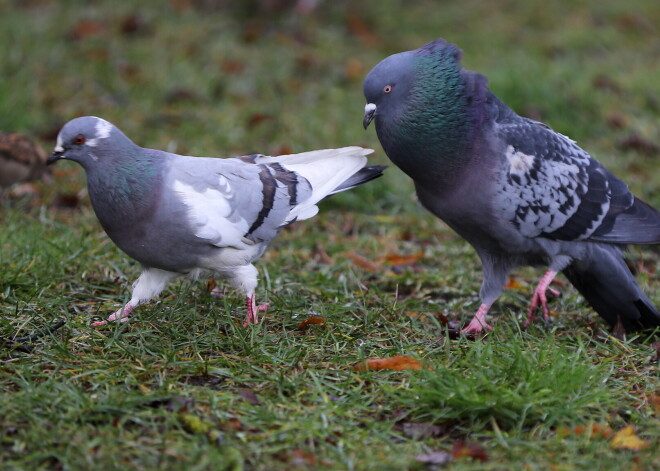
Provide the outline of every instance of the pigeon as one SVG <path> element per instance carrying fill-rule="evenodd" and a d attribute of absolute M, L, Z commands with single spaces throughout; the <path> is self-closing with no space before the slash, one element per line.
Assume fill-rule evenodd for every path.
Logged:
<path fill-rule="evenodd" d="M 463 333 L 474 334 L 493 329 L 486 321 L 488 311 L 503 289 L 511 269 L 524 265 L 548 267 L 532 295 L 526 325 L 531 323 L 540 305 L 545 319 L 549 320 L 546 291 L 557 274 L 561 271 L 607 323 L 624 328 L 626 332 L 660 326 L 660 313 L 637 284 L 622 256 L 626 244 L 660 244 L 660 212 L 632 195 L 626 184 L 612 174 L 573 141 L 542 123 L 519 116 L 489 91 L 485 76 L 462 68 L 460 62 L 462 52 L 455 45 L 438 38 L 418 49 L 392 55 L 379 62 L 366 76 L 363 87 L 366 100 L 363 121 L 365 130 L 373 120 L 379 140 L 391 161 L 413 179 L 419 202 L 472 245 L 481 259 L 484 277 L 480 292 L 481 305 Z"/>
<path fill-rule="evenodd" d="M 366 166 L 366 156 L 374 151 L 357 147 L 320 150 L 277 157 L 254 155 L 223 159 L 185 156 L 139 147 L 109 121 L 96 117 L 88 116 L 70 120 L 60 131 L 53 154 L 47 159 L 49 164 L 65 158 L 80 163 L 86 172 L 88 191 L 94 211 L 106 233 L 119 248 L 142 265 L 142 272 L 134 284 L 131 299 L 120 309 L 94 326 L 116 321 L 125 322 L 136 307 L 154 298 L 175 278 L 185 276 L 195 279 L 201 276 L 212 275 L 227 279 L 233 287 L 246 296 L 247 312 L 244 325 L 258 322 L 258 312 L 267 306 L 256 306 L 257 270 L 252 263 L 262 255 L 270 242 L 288 224 L 313 217 L 318 211 L 317 203 L 327 196 L 350 189 L 381 176 L 384 166 Z"/>
<path fill-rule="evenodd" d="M 7 188 L 16 183 L 26 182 L 38 179 L 47 174 L 46 162 L 48 155 L 39 145 L 29 138 L 21 134 L 15 133 L 9 133 L 0 131 L 0 189 Z"/>

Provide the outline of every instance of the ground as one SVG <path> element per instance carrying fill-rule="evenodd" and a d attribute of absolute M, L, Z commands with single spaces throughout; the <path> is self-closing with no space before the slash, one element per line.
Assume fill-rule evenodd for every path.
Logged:
<path fill-rule="evenodd" d="M 140 267 L 119 251 L 101 230 L 86 196 L 84 175 L 74 163 L 59 162 L 49 182 L 37 182 L 29 192 L 5 192 L 0 203 L 0 432 L 0 466 L 4 469 L 283 469 L 391 470 L 410 469 L 647 470 L 660 468 L 660 386 L 657 337 L 647 333 L 618 339 L 561 276 L 557 285 L 563 297 L 551 299 L 552 324 L 538 323 L 524 331 L 527 302 L 543 269 L 518 269 L 493 309 L 493 331 L 483 340 L 455 336 L 453 328 L 466 323 L 477 308 L 481 271 L 475 252 L 443 224 L 417 206 L 410 181 L 393 166 L 382 179 L 323 202 L 319 216 L 286 229 L 260 262 L 259 300 L 272 306 L 258 326 L 242 328 L 243 299 L 227 287 L 221 300 L 209 295 L 211 283 L 174 282 L 155 303 L 140 307 L 129 323 L 98 328 L 89 325 L 124 303 Z M 109 119 L 140 145 L 192 155 L 229 156 L 257 152 L 275 154 L 356 144 L 376 149 L 373 164 L 388 164 L 373 130 L 362 130 L 362 78 L 384 56 L 443 37 L 463 48 L 465 66 L 489 76 L 491 89 L 519 113 L 543 121 L 574 139 L 652 205 L 660 208 L 660 126 L 659 4 L 650 0 L 551 2 L 513 0 L 445 2 L 247 1 L 175 0 L 134 5 L 108 1 L 11 0 L 0 5 L 0 130 L 30 134 L 50 152 L 59 128 L 73 116 L 96 115 Z M 627 259 L 639 282 L 659 306 L 658 248 L 631 247 Z M 402 356 L 403 370 L 364 370 L 366 360 Z"/>

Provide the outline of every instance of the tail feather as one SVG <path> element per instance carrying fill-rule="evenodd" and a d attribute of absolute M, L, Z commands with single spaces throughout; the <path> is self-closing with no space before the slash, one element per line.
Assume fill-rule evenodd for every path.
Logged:
<path fill-rule="evenodd" d="M 365 167 L 367 156 L 374 150 L 353 146 L 343 148 L 318 150 L 296 154 L 273 157 L 260 156 L 256 163 L 277 163 L 305 178 L 311 186 L 312 192 L 310 196 L 292 209 L 284 224 L 287 224 L 295 220 L 302 220 L 310 218 L 317 214 L 318 210 L 316 204 L 329 195 L 357 186 L 379 176 L 383 169 L 378 166 Z"/>
<path fill-rule="evenodd" d="M 638 285 L 623 259 L 620 248 L 611 245 L 599 244 L 593 244 L 591 256 L 586 260 L 576 261 L 563 271 L 564 275 L 607 323 L 614 327 L 620 321 L 624 328 L 628 332 L 660 326 L 660 313 Z"/>
<path fill-rule="evenodd" d="M 372 166 L 366 166 L 346 180 L 332 191 L 329 195 L 335 194 L 344 191 L 351 189 L 375 179 L 381 177 L 387 166 L 381 165 L 376 165 Z"/>
<path fill-rule="evenodd" d="M 638 198 L 634 198 L 634 202 L 630 207 L 611 218 L 605 218 L 602 225 L 590 236 L 591 240 L 611 243 L 624 244 L 660 244 L 660 212 Z"/>

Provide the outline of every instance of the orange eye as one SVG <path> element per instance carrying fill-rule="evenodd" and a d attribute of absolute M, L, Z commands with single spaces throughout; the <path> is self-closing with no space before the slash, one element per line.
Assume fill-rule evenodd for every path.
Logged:
<path fill-rule="evenodd" d="M 389 94 L 392 90 L 394 88 L 390 85 L 386 85 L 383 90 L 383 91 L 385 94 Z"/>
<path fill-rule="evenodd" d="M 82 135 L 79 135 L 74 138 L 73 142 L 78 145 L 85 143 L 86 138 Z"/>

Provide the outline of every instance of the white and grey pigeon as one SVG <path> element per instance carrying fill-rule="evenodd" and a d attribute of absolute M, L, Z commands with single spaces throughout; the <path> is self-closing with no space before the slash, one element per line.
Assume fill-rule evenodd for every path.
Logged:
<path fill-rule="evenodd" d="M 660 326 L 660 313 L 638 285 L 623 259 L 622 250 L 625 244 L 660 244 L 660 213 L 631 194 L 626 184 L 614 176 L 572 140 L 541 123 L 519 116 L 499 100 L 487 87 L 487 80 L 483 75 L 460 68 L 461 51 L 454 45 L 439 39 L 418 49 L 389 56 L 374 67 L 365 78 L 364 91 L 367 101 L 363 123 L 365 128 L 374 120 L 380 142 L 390 159 L 414 180 L 418 197 L 423 206 L 444 221 L 475 248 L 482 262 L 485 277 L 480 292 L 481 304 L 472 320 L 462 332 L 475 333 L 491 328 L 485 321 L 489 309 L 501 292 L 511 269 L 521 265 L 545 265 L 549 267 L 535 290 L 529 307 L 527 324 L 531 321 L 540 302 L 544 317 L 548 318 L 546 292 L 557 273 L 561 271 L 602 317 L 612 326 L 620 322 L 627 331 Z"/>
<path fill-rule="evenodd" d="M 133 286 L 132 297 L 125 306 L 94 326 L 116 321 L 124 322 L 135 308 L 157 296 L 170 281 L 180 276 L 196 277 L 213 275 L 225 278 L 248 299 L 245 325 L 259 321 L 255 293 L 258 272 L 252 263 L 262 255 L 270 241 L 288 224 L 313 217 L 318 211 L 317 203 L 327 196 L 352 188 L 380 176 L 385 166 L 365 166 L 370 149 L 355 147 L 320 150 L 276 157 L 252 155 L 228 159 L 192 157 L 139 147 L 113 125 L 104 119 L 89 116 L 77 118 L 67 123 L 59 133 L 54 151 L 48 160 L 49 164 L 61 159 L 76 161 L 86 170 L 89 195 L 94 210 L 105 231 L 121 250 L 142 264 L 143 270 Z"/>

